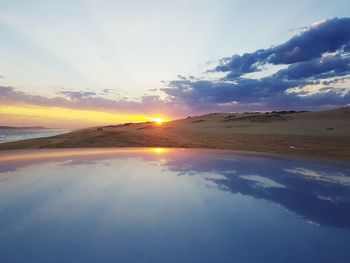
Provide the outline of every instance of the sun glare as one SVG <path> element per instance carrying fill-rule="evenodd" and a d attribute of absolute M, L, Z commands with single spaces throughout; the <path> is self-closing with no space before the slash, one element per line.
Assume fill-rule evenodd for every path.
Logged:
<path fill-rule="evenodd" d="M 150 151 L 157 154 L 161 154 L 169 152 L 171 150 L 168 148 L 161 148 L 157 147 L 159 148 L 151 148 Z"/>
<path fill-rule="evenodd" d="M 164 122 L 166 121 L 162 118 L 149 118 L 150 121 L 154 122 L 159 125 L 163 123 Z"/>

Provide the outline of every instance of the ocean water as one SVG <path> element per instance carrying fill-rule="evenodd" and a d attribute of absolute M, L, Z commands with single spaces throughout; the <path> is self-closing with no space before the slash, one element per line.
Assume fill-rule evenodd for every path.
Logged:
<path fill-rule="evenodd" d="M 65 133 L 70 131 L 71 130 L 63 129 L 1 129 L 0 127 L 0 143 L 15 141 L 30 139 L 36 138 L 47 137 L 53 136 Z"/>
<path fill-rule="evenodd" d="M 350 163 L 345 163 L 287 158 L 274 155 L 245 154 L 237 152 L 209 150 L 154 149 L 132 148 L 88 149 L 17 151 L 0 151 L 0 263 L 15 262 L 177 262 L 258 262 L 262 263 L 301 262 L 350 262 Z"/>

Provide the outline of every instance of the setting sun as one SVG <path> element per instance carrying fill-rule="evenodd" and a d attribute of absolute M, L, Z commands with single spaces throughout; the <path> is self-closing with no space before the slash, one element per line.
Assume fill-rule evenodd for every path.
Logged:
<path fill-rule="evenodd" d="M 157 124 L 161 124 L 166 121 L 162 118 L 149 118 L 149 120 L 156 123 Z"/>

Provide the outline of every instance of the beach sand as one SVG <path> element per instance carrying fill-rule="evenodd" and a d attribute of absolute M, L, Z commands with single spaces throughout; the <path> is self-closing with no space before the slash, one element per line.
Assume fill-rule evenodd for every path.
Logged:
<path fill-rule="evenodd" d="M 0 150 L 25 149 L 56 148 L 112 147 L 165 147 L 198 148 L 232 149 L 237 150 L 311 156 L 350 160 L 350 107 L 335 110 L 316 112 L 298 112 L 260 113 L 214 113 L 172 121 L 160 124 L 148 122 L 144 123 L 132 123 L 83 129 L 60 135 L 47 138 L 34 139 L 0 144 Z"/>

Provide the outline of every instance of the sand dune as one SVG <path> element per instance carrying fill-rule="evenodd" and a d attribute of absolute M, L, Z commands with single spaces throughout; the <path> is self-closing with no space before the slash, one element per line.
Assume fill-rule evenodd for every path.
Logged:
<path fill-rule="evenodd" d="M 127 124 L 88 128 L 53 137 L 0 144 L 0 150 L 11 149 L 62 148 L 91 147 L 180 147 L 229 149 L 303 155 L 307 155 L 331 158 L 350 159 L 350 107 L 335 110 L 316 112 L 283 112 L 261 113 L 215 113 L 178 120 L 160 124 L 152 123 L 127 123 Z"/>

